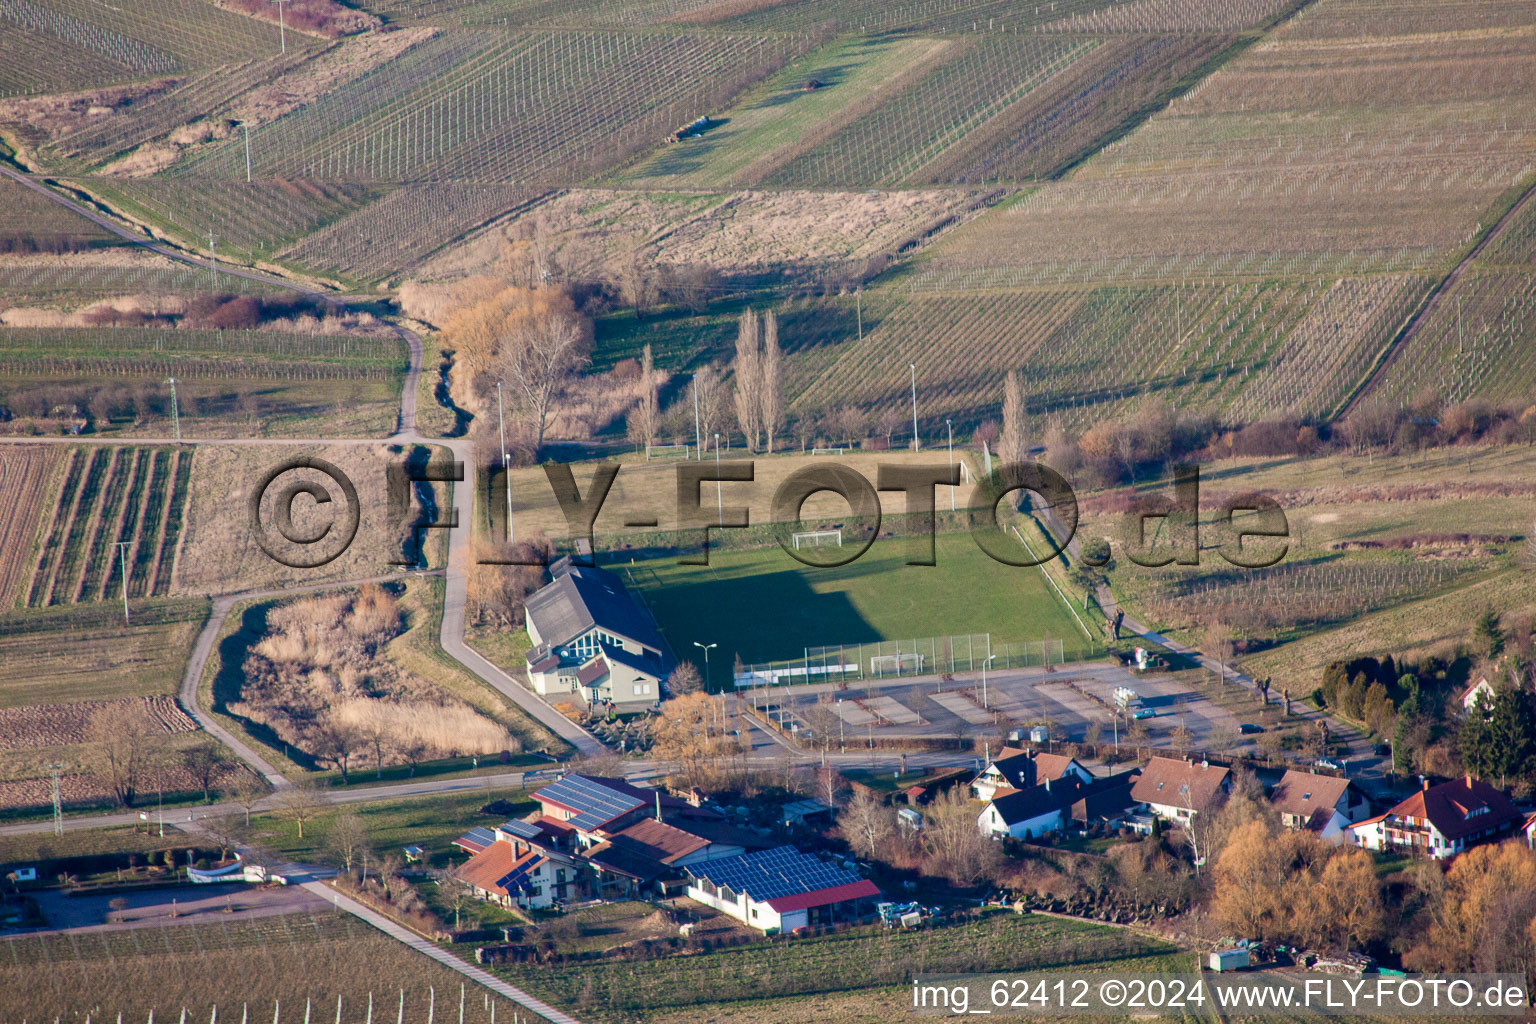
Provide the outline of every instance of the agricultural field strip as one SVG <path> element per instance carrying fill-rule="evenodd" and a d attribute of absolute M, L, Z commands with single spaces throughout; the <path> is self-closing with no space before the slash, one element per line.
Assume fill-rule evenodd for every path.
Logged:
<path fill-rule="evenodd" d="M 389 191 L 383 197 L 276 253 L 277 259 L 363 281 L 371 282 L 400 274 L 473 229 L 538 201 L 541 192 L 510 186 L 448 182 L 402 186 Z"/>
<path fill-rule="evenodd" d="M 278 54 L 253 58 L 246 54 L 239 63 L 173 81 L 169 87 L 135 103 L 132 115 L 113 116 L 61 136 L 43 148 L 42 154 L 48 164 L 79 173 L 97 168 L 137 147 L 163 137 L 185 125 L 194 124 L 218 111 L 227 110 L 232 104 L 273 79 L 303 66 L 312 55 L 302 43 L 287 55 Z"/>
<path fill-rule="evenodd" d="M 231 63 L 257 52 L 276 53 L 279 49 L 279 27 L 221 9 L 202 0 L 140 0 L 119 6 L 83 0 L 25 0 L 28 7 L 49 11 L 60 24 L 67 21 L 84 24 L 100 32 L 122 38 L 174 56 L 179 68 L 206 67 Z M 160 69 L 134 68 L 139 71 Z"/>
<path fill-rule="evenodd" d="M 173 575 L 180 551 L 180 545 L 186 513 L 194 455 L 194 451 L 177 451 L 175 474 L 171 479 L 172 488 L 165 514 L 164 524 L 155 560 L 153 589 L 148 591 L 157 597 L 169 594 L 173 579 Z"/>
<path fill-rule="evenodd" d="M 83 553 L 83 563 L 79 581 L 69 603 L 81 603 L 90 594 L 90 600 L 98 599 L 106 568 L 106 559 L 117 552 L 108 548 L 120 531 L 132 489 L 132 481 L 137 478 L 138 467 L 143 450 L 118 449 L 111 473 L 101 501 L 98 522 Z"/>
<path fill-rule="evenodd" d="M 115 375 L 199 370 L 223 377 L 233 374 L 281 379 L 316 379 L 328 377 L 395 377 L 406 370 L 406 350 L 397 337 L 294 334 L 267 331 L 135 328 L 8 328 L 0 328 L 0 352 L 5 358 L 4 376 L 54 375 L 60 373 L 92 371 Z"/>
<path fill-rule="evenodd" d="M 788 59 L 796 45 L 785 39 L 720 35 L 659 36 L 606 32 L 526 33 L 445 31 L 375 71 L 252 133 L 252 146 L 263 174 L 290 174 L 317 179 L 395 181 L 465 177 L 528 181 L 566 162 L 602 161 L 618 136 L 633 132 L 667 105 L 675 106 L 693 94 L 716 89 L 750 58 Z M 179 166 L 177 173 L 229 177 L 243 165 L 243 148 L 232 142 Z"/>
<path fill-rule="evenodd" d="M 0 552 L 5 552 L 0 564 L 0 613 L 13 606 L 24 582 L 30 584 L 32 562 L 37 535 L 44 520 L 45 501 L 51 486 L 61 482 L 55 471 L 59 464 L 59 451 L 47 446 L 0 448 L 0 539 Z"/>
<path fill-rule="evenodd" d="M 876 290 L 864 298 L 866 326 L 862 344 L 845 338 L 814 341 L 804 358 L 794 349 L 787 360 L 786 391 L 795 409 L 826 409 L 850 402 L 874 411 L 905 401 L 906 375 L 897 369 L 910 361 L 918 365 L 924 403 L 948 409 L 979 410 L 999 400 L 1001 371 L 1022 364 L 1031 382 L 1030 412 L 1054 414 L 1074 426 L 1087 427 L 1152 389 L 1163 393 L 1178 406 L 1231 408 L 1251 418 L 1286 411 L 1325 413 L 1345 398 L 1430 283 L 1426 278 L 1399 275 L 1326 281 L 1210 281 L 999 292 L 942 297 Z M 952 354 L 965 347 L 985 354 L 962 364 Z"/>
<path fill-rule="evenodd" d="M 44 536 L 41 555 L 33 572 L 27 603 L 31 607 L 105 600 L 109 585 L 121 583 L 121 556 L 116 546 L 120 542 L 129 543 L 130 595 L 164 594 L 169 587 L 160 585 L 161 566 L 168 575 L 173 563 L 186 485 L 183 462 L 189 472 L 191 456 L 182 452 L 127 444 L 74 449 L 51 516 L 52 526 Z M 164 495 L 167 485 L 176 489 L 174 495 Z M 173 478 L 170 468 L 174 458 L 177 470 Z"/>
<path fill-rule="evenodd" d="M 92 452 L 81 481 L 74 507 L 58 546 L 58 560 L 45 604 L 52 605 L 68 603 L 64 599 L 65 593 L 69 591 L 81 567 L 82 547 L 95 526 L 103 486 L 119 453 L 117 446 L 107 448 L 98 448 Z"/>
<path fill-rule="evenodd" d="M 134 218 L 166 229 L 195 248 L 206 242 L 210 230 L 215 234 L 220 254 L 232 253 L 261 258 L 367 205 L 382 193 L 360 185 L 277 181 L 252 184 L 234 181 L 157 179 L 152 182 L 118 178 L 72 179 L 65 182 L 103 200 L 107 205 Z"/>
<path fill-rule="evenodd" d="M 963 47 L 922 78 L 879 103 L 872 111 L 838 130 L 830 139 L 769 175 L 764 184 L 772 186 L 876 186 L 901 183 L 974 128 L 1024 96 L 1092 50 L 1099 42 L 1032 38 L 1023 41 L 985 37 Z"/>
<path fill-rule="evenodd" d="M 54 35 L 32 31 L 19 22 L 0 18 L 0 98 L 53 93 L 106 84 L 134 76 L 124 65 L 105 56 L 74 45 Z"/>
<path fill-rule="evenodd" d="M 832 20 L 857 31 L 874 33 L 899 31 L 1022 35 L 1041 33 L 1232 31 L 1260 25 L 1297 4 L 1297 0 L 1244 0 L 1221 4 L 1192 0 L 1154 5 L 1124 0 L 1047 0 L 1037 3 L 1014 0 L 811 0 L 802 3 L 770 5 L 715 22 L 721 27 L 789 31 L 802 30 L 808 24 Z M 1123 9 L 1133 12 L 1132 19 L 1121 18 L 1123 25 L 1101 19 L 1102 29 L 1096 29 L 1088 19 Z"/>

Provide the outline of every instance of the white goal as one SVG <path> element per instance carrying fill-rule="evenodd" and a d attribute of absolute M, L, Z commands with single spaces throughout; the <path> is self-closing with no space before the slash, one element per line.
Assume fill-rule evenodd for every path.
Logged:
<path fill-rule="evenodd" d="M 908 672 L 919 673 L 925 668 L 926 656 L 918 653 L 898 653 L 872 656 L 870 660 L 870 671 L 871 675 L 902 674 Z"/>
<path fill-rule="evenodd" d="M 655 458 L 677 458 L 688 459 L 690 451 L 690 446 L 686 444 L 648 444 L 646 448 L 646 456 L 647 460 Z"/>
<path fill-rule="evenodd" d="M 800 550 L 802 546 L 817 547 L 832 545 L 840 548 L 842 544 L 842 532 L 840 528 L 800 532 L 792 534 L 795 550 Z"/>

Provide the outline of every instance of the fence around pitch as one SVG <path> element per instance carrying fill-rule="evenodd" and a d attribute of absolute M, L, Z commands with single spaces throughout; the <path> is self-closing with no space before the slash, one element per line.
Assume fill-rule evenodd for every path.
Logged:
<path fill-rule="evenodd" d="M 1036 667 L 1095 657 L 1103 651 L 1083 644 L 1067 648 L 1061 639 L 998 642 L 988 634 L 966 634 L 953 636 L 807 647 L 801 658 L 748 665 L 734 675 L 736 688 L 828 682 L 841 682 L 981 671 L 984 665 L 994 670 Z"/>

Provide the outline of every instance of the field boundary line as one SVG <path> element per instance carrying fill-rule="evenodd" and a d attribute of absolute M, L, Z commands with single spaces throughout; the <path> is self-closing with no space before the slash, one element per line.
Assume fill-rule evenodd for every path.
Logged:
<path fill-rule="evenodd" d="M 468 963 L 432 942 L 379 914 L 328 885 L 318 881 L 302 883 L 304 888 L 393 938 L 484 987 L 515 1002 L 555 1024 L 581 1024 L 576 1019 L 482 969 Z"/>
<path fill-rule="evenodd" d="M 1036 565 L 1048 581 L 1058 596 L 1068 608 L 1089 641 L 1093 642 L 1093 637 L 1077 612 L 1073 602 L 1067 599 L 1051 575 L 1045 570 L 1043 562 Z M 1030 553 L 1031 557 L 1038 559 L 1032 547 L 1014 524 L 1012 528 L 1018 538 Z"/>
<path fill-rule="evenodd" d="M 1367 395 L 1394 355 L 1405 348 L 1438 308 L 1441 300 L 1461 279 L 1474 262 L 1536 196 L 1536 178 L 1534 176 L 1521 195 L 1485 230 L 1477 241 L 1447 274 L 1428 290 L 1421 301 L 1379 353 L 1365 375 L 1329 414 L 1331 420 L 1345 414 Z"/>

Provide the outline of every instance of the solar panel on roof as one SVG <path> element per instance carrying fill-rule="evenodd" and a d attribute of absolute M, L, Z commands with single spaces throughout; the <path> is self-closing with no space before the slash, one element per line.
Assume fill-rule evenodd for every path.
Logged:
<path fill-rule="evenodd" d="M 489 830 L 483 827 L 475 827 L 470 830 L 461 838 L 486 845 L 496 842 L 496 836 Z"/>
<path fill-rule="evenodd" d="M 500 826 L 502 830 L 518 838 L 529 839 L 538 838 L 541 834 L 541 830 L 530 822 L 515 819 L 505 822 Z"/>
<path fill-rule="evenodd" d="M 581 776 L 570 775 L 540 790 L 540 796 L 569 808 L 577 814 L 568 821 L 572 826 L 584 830 L 594 829 L 643 805 L 643 800 L 631 794 L 620 792 Z"/>
<path fill-rule="evenodd" d="M 694 877 L 707 879 L 715 885 L 748 892 L 754 900 L 764 901 L 790 895 L 821 890 L 858 881 L 857 876 L 790 847 L 780 847 L 754 853 L 704 861 L 687 868 Z"/>

